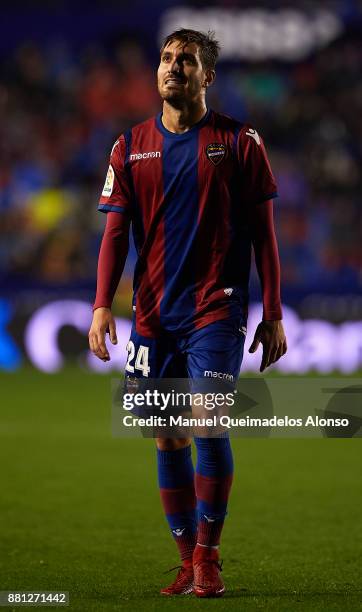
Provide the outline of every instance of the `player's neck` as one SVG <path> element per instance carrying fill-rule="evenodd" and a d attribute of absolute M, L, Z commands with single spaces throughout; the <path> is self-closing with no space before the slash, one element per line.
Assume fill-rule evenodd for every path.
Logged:
<path fill-rule="evenodd" d="M 165 128 L 171 132 L 177 133 L 181 134 L 189 130 L 204 117 L 207 111 L 205 100 L 201 100 L 194 104 L 195 105 L 179 108 L 172 107 L 166 100 L 163 104 L 162 122 Z"/>

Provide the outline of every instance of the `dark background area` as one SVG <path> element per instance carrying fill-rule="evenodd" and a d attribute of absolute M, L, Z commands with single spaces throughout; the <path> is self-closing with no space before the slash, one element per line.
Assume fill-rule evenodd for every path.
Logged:
<path fill-rule="evenodd" d="M 13 336 L 22 336 L 22 324 L 35 309 L 51 300 L 78 299 L 93 302 L 97 256 L 105 219 L 95 208 L 104 182 L 111 146 L 122 131 L 158 112 L 161 107 L 155 80 L 161 37 L 168 28 L 220 22 L 216 32 L 223 46 L 215 83 L 209 93 L 209 106 L 252 124 L 263 135 L 278 184 L 279 197 L 275 202 L 275 217 L 282 264 L 282 301 L 303 319 L 322 319 L 337 324 L 362 320 L 361 177 L 362 137 L 362 6 L 360 2 L 288 3 L 193 2 L 183 6 L 175 2 L 148 3 L 140 0 L 132 3 L 120 2 L 31 2 L 2 7 L 0 49 L 0 306 Z M 135 254 L 132 248 L 115 302 L 115 313 L 129 318 L 132 277 Z M 261 298 L 254 268 L 251 286 L 252 302 Z"/>

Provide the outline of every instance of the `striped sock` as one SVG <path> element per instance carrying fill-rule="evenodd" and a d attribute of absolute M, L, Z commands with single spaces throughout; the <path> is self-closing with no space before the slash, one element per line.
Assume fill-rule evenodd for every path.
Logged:
<path fill-rule="evenodd" d="M 196 502 L 194 483 L 194 472 L 191 455 L 191 445 L 174 451 L 164 451 L 157 449 L 158 469 L 158 476 L 161 498 L 165 513 L 173 536 L 178 548 L 182 560 L 191 558 L 196 544 L 197 521 Z"/>
<path fill-rule="evenodd" d="M 197 449 L 197 462 L 195 480 L 195 484 L 197 500 L 198 526 L 197 543 L 203 546 L 212 547 L 218 546 L 227 510 L 227 505 L 233 477 L 233 460 L 229 437 L 222 438 L 194 438 Z"/>

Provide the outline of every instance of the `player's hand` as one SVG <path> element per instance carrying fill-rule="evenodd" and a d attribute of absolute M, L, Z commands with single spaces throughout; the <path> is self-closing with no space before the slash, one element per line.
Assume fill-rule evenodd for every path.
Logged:
<path fill-rule="evenodd" d="M 254 353 L 257 349 L 260 343 L 263 345 L 263 354 L 260 368 L 260 372 L 264 371 L 268 366 L 277 361 L 287 352 L 287 342 L 282 322 L 279 320 L 277 321 L 262 321 L 258 326 L 255 333 L 254 339 L 249 349 L 249 353 Z"/>
<path fill-rule="evenodd" d="M 116 325 L 110 308 L 100 307 L 95 310 L 93 314 L 93 318 L 90 330 L 88 335 L 89 339 L 89 345 L 92 352 L 100 359 L 105 362 L 110 361 L 110 356 L 105 341 L 106 334 L 108 331 L 112 344 L 117 344 Z"/>

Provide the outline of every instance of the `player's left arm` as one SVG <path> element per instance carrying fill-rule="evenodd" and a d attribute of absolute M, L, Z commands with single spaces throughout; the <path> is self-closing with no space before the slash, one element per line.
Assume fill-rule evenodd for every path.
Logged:
<path fill-rule="evenodd" d="M 244 125 L 240 131 L 237 148 L 243 176 L 242 187 L 242 196 L 247 209 L 257 269 L 261 284 L 263 297 L 263 318 L 256 330 L 249 352 L 255 352 L 261 342 L 263 346 L 263 355 L 260 368 L 261 373 L 267 367 L 278 360 L 287 351 L 287 344 L 282 322 L 282 313 L 280 295 L 280 268 L 278 251 L 273 219 L 273 198 L 277 196 L 277 187 L 267 154 L 263 140 L 256 130 L 248 125 Z"/>
<path fill-rule="evenodd" d="M 256 265 L 262 288 L 263 302 L 263 318 L 256 330 L 254 339 L 249 349 L 251 353 L 256 351 L 260 343 L 263 345 L 263 354 L 260 369 L 261 373 L 270 365 L 280 359 L 287 352 L 287 343 L 282 321 L 282 312 L 280 294 L 280 267 L 278 250 L 273 219 L 273 200 L 268 200 L 252 206 L 250 213 L 250 225 Z"/>

